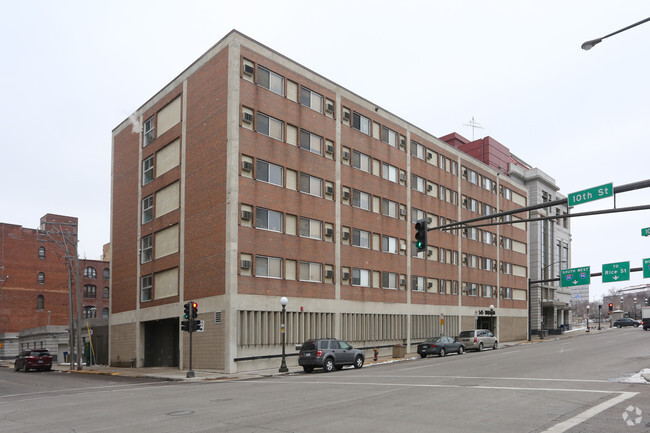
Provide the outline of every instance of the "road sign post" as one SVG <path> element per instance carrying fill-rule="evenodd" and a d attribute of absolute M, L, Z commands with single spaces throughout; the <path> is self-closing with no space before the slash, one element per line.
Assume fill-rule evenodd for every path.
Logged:
<path fill-rule="evenodd" d="M 584 203 L 612 196 L 613 194 L 613 183 L 607 184 L 595 187 L 569 194 L 568 199 L 568 206 L 573 206 Z"/>
<path fill-rule="evenodd" d="M 629 261 L 625 262 L 622 262 L 606 264 L 603 264 L 602 269 L 602 283 L 611 282 L 625 281 L 630 279 L 630 266 Z"/>
<path fill-rule="evenodd" d="M 590 269 L 589 265 L 584 267 L 574 268 L 565 269 L 561 270 L 561 287 L 572 287 L 580 285 L 590 285 Z"/>

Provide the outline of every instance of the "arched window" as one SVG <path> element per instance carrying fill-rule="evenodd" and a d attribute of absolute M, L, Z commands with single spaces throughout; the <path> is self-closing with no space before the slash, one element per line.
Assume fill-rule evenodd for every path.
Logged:
<path fill-rule="evenodd" d="M 44 310 L 44 296 L 42 295 L 38 295 L 37 300 L 37 310 Z"/>
<path fill-rule="evenodd" d="M 103 271 L 103 279 L 107 279 L 106 280 L 110 279 L 110 269 L 108 268 L 104 268 Z"/>
<path fill-rule="evenodd" d="M 38 275 L 38 284 L 44 284 L 45 282 L 45 274 L 43 272 L 39 272 Z"/>
<path fill-rule="evenodd" d="M 102 318 L 107 319 L 109 318 L 109 309 L 107 308 L 103 308 L 102 313 Z"/>
<path fill-rule="evenodd" d="M 95 306 L 84 306 L 83 313 L 84 318 L 95 318 L 96 316 L 96 310 L 97 310 Z"/>
<path fill-rule="evenodd" d="M 45 254 L 45 249 L 42 245 L 40 248 L 39 246 L 38 255 L 39 259 L 45 259 L 46 255 Z"/>
<path fill-rule="evenodd" d="M 96 287 L 97 286 L 88 284 L 84 286 L 84 298 L 96 298 Z"/>
<path fill-rule="evenodd" d="M 84 276 L 85 278 L 89 278 L 96 279 L 97 277 L 96 269 L 94 267 L 90 266 L 89 266 L 84 269 Z"/>
<path fill-rule="evenodd" d="M 104 287 L 102 291 L 102 298 L 105 299 L 109 299 L 110 297 L 110 291 L 108 287 Z"/>

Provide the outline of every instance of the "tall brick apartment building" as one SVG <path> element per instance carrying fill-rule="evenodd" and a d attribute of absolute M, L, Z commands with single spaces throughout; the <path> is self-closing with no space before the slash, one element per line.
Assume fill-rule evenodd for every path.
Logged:
<path fill-rule="evenodd" d="M 56 327 L 65 327 L 66 335 L 70 320 L 70 298 L 68 286 L 68 272 L 63 250 L 55 241 L 60 241 L 62 237 L 53 232 L 67 232 L 67 241 L 76 242 L 77 217 L 47 214 L 41 218 L 39 229 L 25 228 L 19 225 L 0 223 L 0 343 L 0 359 L 11 359 L 24 347 L 46 347 L 61 359 L 63 352 L 68 351 L 67 336 L 61 342 L 61 347 L 51 347 L 52 341 L 48 337 Z M 110 269 L 107 261 L 82 259 L 79 263 L 79 285 L 82 297 L 82 319 L 108 318 L 110 302 Z M 73 244 L 68 251 L 75 253 Z M 23 339 L 21 332 L 30 336 Z M 72 278 L 72 290 L 76 289 Z M 76 302 L 73 298 L 73 308 Z"/>
<path fill-rule="evenodd" d="M 289 349 L 306 338 L 328 336 L 345 339 L 355 346 L 366 347 L 413 343 L 442 332 L 449 335 L 477 326 L 493 328 L 502 341 L 527 338 L 527 235 L 525 223 L 430 233 L 428 250 L 418 253 L 413 246 L 414 222 L 427 217 L 430 227 L 526 206 L 526 190 L 522 185 L 402 119 L 234 30 L 113 130 L 112 219 L 112 300 L 110 357 L 113 364 L 188 366 L 188 337 L 179 327 L 185 301 L 197 300 L 206 331 L 194 334 L 193 366 L 232 372 L 279 364 L 279 359 L 249 359 L 280 354 L 281 296 L 287 296 L 287 342 Z"/>

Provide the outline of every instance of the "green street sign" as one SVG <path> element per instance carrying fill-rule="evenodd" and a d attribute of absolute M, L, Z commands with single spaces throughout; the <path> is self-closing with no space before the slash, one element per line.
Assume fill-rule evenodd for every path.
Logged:
<path fill-rule="evenodd" d="M 613 183 L 603 185 L 599 186 L 569 194 L 568 199 L 568 205 L 573 206 L 584 203 L 604 198 L 609 197 L 613 195 Z"/>
<path fill-rule="evenodd" d="M 650 258 L 647 258 L 643 260 L 643 278 L 650 278 Z"/>
<path fill-rule="evenodd" d="M 625 262 L 621 262 L 608 264 L 603 264 L 602 269 L 602 283 L 611 282 L 625 281 L 630 279 L 630 268 L 629 261 Z"/>
<path fill-rule="evenodd" d="M 646 227 L 648 228 L 643 228 L 641 231 L 642 236 L 650 236 L 650 227 Z"/>
<path fill-rule="evenodd" d="M 565 269 L 561 270 L 561 287 L 571 287 L 581 285 L 590 285 L 590 266 L 585 267 Z"/>

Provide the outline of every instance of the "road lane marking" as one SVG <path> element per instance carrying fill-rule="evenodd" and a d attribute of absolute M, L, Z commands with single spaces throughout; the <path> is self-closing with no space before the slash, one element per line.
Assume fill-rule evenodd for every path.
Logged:
<path fill-rule="evenodd" d="M 596 415 L 637 395 L 639 393 L 633 392 L 624 392 L 607 401 L 593 407 L 567 420 L 562 422 L 543 432 L 544 433 L 562 433 L 582 423 Z"/>
<path fill-rule="evenodd" d="M 473 376 L 427 375 L 415 375 L 411 376 L 399 375 L 365 375 L 364 377 L 389 378 L 387 377 L 396 378 L 437 378 L 460 379 L 469 379 L 474 380 L 479 379 L 483 380 L 487 379 L 500 380 L 511 380 L 534 381 L 545 381 L 568 382 L 603 383 L 612 383 L 607 380 L 585 379 L 572 379 L 550 378 L 538 378 L 516 377 L 505 377 Z"/>

